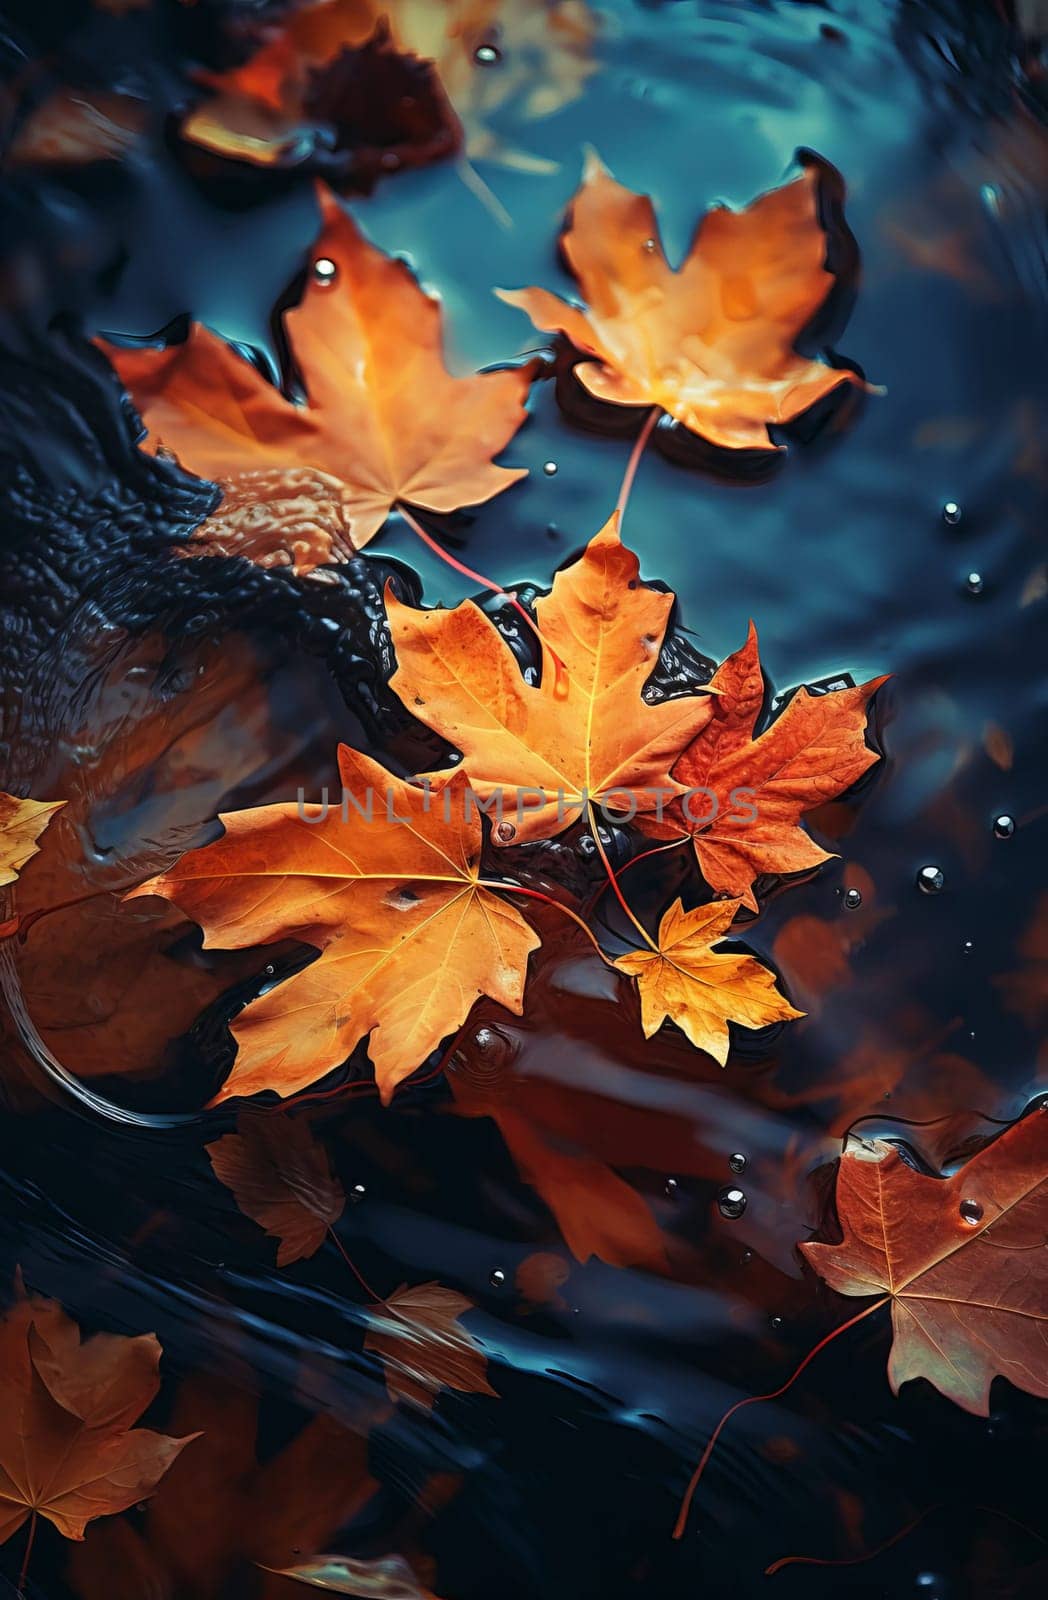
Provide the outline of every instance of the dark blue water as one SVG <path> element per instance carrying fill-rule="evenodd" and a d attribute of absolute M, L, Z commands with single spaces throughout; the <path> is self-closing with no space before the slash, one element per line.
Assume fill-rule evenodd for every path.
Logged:
<path fill-rule="evenodd" d="M 524 1020 L 481 1006 L 449 1075 L 382 1110 L 365 1096 L 323 1103 L 318 1124 L 345 1184 L 366 1189 L 339 1227 L 346 1250 L 380 1292 L 433 1277 L 470 1295 L 498 1397 L 444 1395 L 433 1418 L 402 1410 L 376 1422 L 382 1375 L 361 1349 L 362 1299 L 333 1250 L 278 1274 L 269 1245 L 214 1183 L 201 1146 L 232 1125 L 227 1111 L 197 1115 L 222 1059 L 224 1023 L 261 968 L 215 969 L 185 930 L 167 965 L 128 978 L 120 903 L 110 898 L 53 970 L 24 969 L 30 1012 L 55 1058 L 116 1104 L 185 1124 L 126 1126 L 62 1093 L 14 1047 L 1 1138 L 4 1260 L 89 1327 L 158 1331 L 166 1354 L 158 1427 L 190 1374 L 260 1393 L 263 1456 L 318 1409 L 369 1437 L 378 1498 L 328 1546 L 363 1557 L 421 1547 L 442 1600 L 675 1600 L 691 1595 L 1014 1597 L 1042 1592 L 1045 1406 L 997 1382 L 990 1421 L 968 1416 L 921 1382 L 892 1397 L 884 1375 L 890 1332 L 877 1316 L 828 1350 L 790 1393 L 735 1420 L 704 1478 L 684 1540 L 669 1537 L 688 1475 L 719 1415 L 739 1397 L 776 1387 L 846 1308 L 802 1269 L 795 1248 L 823 1219 L 833 1160 L 850 1125 L 902 1139 L 935 1171 L 1044 1091 L 1043 937 L 1035 934 L 1044 858 L 1044 334 L 1048 141 L 1037 99 L 1037 51 L 994 3 L 615 3 L 599 7 L 593 71 L 558 113 L 534 121 L 517 92 L 487 120 L 503 146 L 547 161 L 547 173 L 479 161 L 498 206 L 484 203 L 451 163 L 395 177 L 350 207 L 373 241 L 406 257 L 443 302 L 449 365 L 462 372 L 534 349 L 539 338 L 491 289 L 537 283 L 571 293 L 554 245 L 588 143 L 626 185 L 652 194 L 670 259 L 679 259 L 708 205 L 742 205 L 792 172 L 797 149 L 812 149 L 839 170 L 862 267 L 833 345 L 886 392 L 790 453 L 770 480 L 743 486 L 646 451 L 623 530 L 647 577 L 670 586 L 693 645 L 720 661 L 755 618 L 774 691 L 839 674 L 893 674 L 874 719 L 883 759 L 854 800 L 819 814 L 813 831 L 841 856 L 808 882 L 774 892 L 747 937 L 809 1017 L 772 1037 L 741 1043 L 723 1072 L 666 1029 L 649 1044 L 623 1021 L 621 995 L 582 948 L 552 937 L 536 962 Z M 10 57 L 129 86 L 156 107 L 149 139 L 119 167 L 8 171 L 7 327 L 12 457 L 31 472 L 8 487 L 9 638 L 2 788 L 71 796 L 85 856 L 66 891 L 126 886 L 207 833 L 217 809 L 278 799 L 329 780 L 338 737 L 406 762 L 413 751 L 353 689 L 352 648 L 368 658 L 365 587 L 318 598 L 308 584 L 236 574 L 191 599 L 156 590 L 150 562 L 175 512 L 139 517 L 143 495 L 63 341 L 83 332 L 146 338 L 190 316 L 279 363 L 273 311 L 304 264 L 318 220 L 308 178 L 215 183 L 193 176 L 161 112 L 177 101 L 190 26 L 169 6 L 124 16 L 15 6 Z M 607 518 L 632 442 L 572 424 L 545 382 L 503 460 L 532 470 L 528 482 L 447 529 L 457 556 L 501 583 L 545 586 Z M 667 1242 L 664 1273 L 572 1260 L 551 1213 L 520 1176 L 491 1117 L 457 1115 L 472 1092 L 483 1110 L 504 1102 L 557 1149 L 607 1165 L 645 1199 Z M 114 1555 L 110 1590 L 94 1590 L 56 1535 L 42 1532 L 28 1593 L 87 1600 L 308 1594 L 239 1562 L 214 1581 L 137 1576 Z M 411 570 L 427 603 L 453 604 L 471 589 L 394 518 L 365 558 Z M 538 1251 L 560 1256 L 568 1272 L 556 1301 L 537 1308 L 515 1287 L 518 1266 Z M 786 1554 L 858 1558 L 925 1514 L 910 1534 L 858 1566 L 764 1568 Z M 436 1474 L 455 1490 L 433 1517 L 412 1509 Z M 737 1180 L 749 1203 L 735 1221 L 720 1215 L 716 1193 Z M 204 722 L 192 710 L 201 666 L 218 659 Z M 183 1000 L 187 1042 L 166 1037 L 172 985 Z M 38 541 L 49 516 L 64 532 L 54 560 Z M 941 868 L 942 892 L 921 893 L 918 871 Z M 189 528 L 207 509 L 189 498 L 178 510 Z M 646 885 L 653 909 L 673 885 L 660 877 Z M 0 1552 L 13 1582 L 21 1538 Z M 148 1543 L 148 1512 L 125 1518 Z"/>

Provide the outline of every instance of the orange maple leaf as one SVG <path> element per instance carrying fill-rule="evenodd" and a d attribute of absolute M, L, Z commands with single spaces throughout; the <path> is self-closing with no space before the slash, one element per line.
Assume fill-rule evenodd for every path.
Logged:
<path fill-rule="evenodd" d="M 476 1307 L 467 1297 L 433 1282 L 410 1287 L 404 1285 L 369 1311 L 369 1329 L 363 1346 L 381 1357 L 391 1398 L 408 1400 L 430 1410 L 441 1388 L 496 1395 L 486 1378 L 486 1359 L 482 1349 L 461 1323 L 461 1316 Z"/>
<path fill-rule="evenodd" d="M 302 1119 L 268 1113 L 261 1115 L 246 1113 L 239 1116 L 236 1130 L 205 1146 L 217 1179 L 232 1191 L 240 1210 L 278 1240 L 277 1266 L 283 1266 L 314 1255 L 345 1208 L 345 1193 L 337 1177 L 333 1175 L 327 1153 Z"/>
<path fill-rule="evenodd" d="M 497 292 L 502 300 L 523 310 L 539 329 L 563 333 L 579 352 L 595 359 L 576 366 L 576 378 L 595 398 L 620 405 L 660 407 L 695 433 L 724 448 L 774 450 L 768 425 L 790 422 L 842 384 L 865 385 L 857 373 L 804 358 L 792 347 L 826 298 L 834 280 L 825 267 L 826 240 L 817 212 L 818 169 L 809 165 L 797 179 L 763 195 L 739 213 L 717 206 L 703 217 L 682 267 L 674 272 L 664 256 L 651 200 L 619 185 L 591 152 L 560 245 L 589 307 L 582 309 L 541 288 Z"/>
<path fill-rule="evenodd" d="M 750 954 L 713 949 L 728 936 L 740 901 L 716 901 L 686 912 L 678 899 L 663 916 L 659 927 L 658 949 L 639 950 L 617 957 L 614 966 L 638 979 L 644 1035 L 650 1038 L 668 1018 L 677 1024 L 695 1046 L 725 1066 L 729 1050 L 729 1020 L 753 1029 L 802 1016 L 777 990 L 775 974 Z"/>
<path fill-rule="evenodd" d="M 480 883 L 478 867 L 482 834 L 479 812 L 469 803 L 463 774 L 431 792 L 405 782 L 360 753 L 340 745 L 339 764 L 344 790 L 362 813 L 354 827 L 318 806 L 271 805 L 221 816 L 226 836 L 181 858 L 169 871 L 146 882 L 128 896 L 163 895 L 203 926 L 206 948 L 240 948 L 294 937 L 319 948 L 321 958 L 250 1003 L 231 1025 L 239 1050 L 232 1072 L 213 1102 L 270 1089 L 285 1097 L 315 1082 L 342 1062 L 366 1034 L 382 1099 L 387 1104 L 394 1090 L 464 1018 L 482 993 L 520 1014 L 528 955 L 541 942 L 516 910 Z"/>
<path fill-rule="evenodd" d="M 122 1511 L 148 1496 L 192 1436 L 178 1439 L 132 1426 L 158 1393 L 161 1346 L 152 1333 L 133 1338 L 99 1332 L 81 1344 L 80 1330 L 56 1302 L 23 1293 L 0 1322 L 0 1526 L 0 1544 L 10 1538 L 29 1517 L 44 1516 L 68 1539 L 82 1540 L 88 1520 Z"/>
<path fill-rule="evenodd" d="M 537 363 L 462 378 L 450 376 L 443 363 L 440 307 L 418 284 L 408 267 L 370 244 L 326 188 L 319 186 L 324 225 L 311 257 L 334 264 L 333 281 L 310 274 L 301 302 L 284 315 L 288 339 L 305 379 L 309 403 L 302 406 L 285 397 L 227 343 L 201 324 L 193 324 L 186 342 L 160 350 L 104 346 L 145 420 L 152 448 L 169 447 L 189 471 L 225 484 L 243 473 L 265 469 L 309 468 L 335 477 L 331 516 L 344 515 L 352 548 L 361 549 L 373 539 L 397 502 L 441 513 L 486 501 L 527 474 L 492 462 L 525 419 L 524 401 Z M 331 531 L 320 524 L 295 561 L 299 572 L 324 563 L 331 554 Z M 206 542 L 223 534 L 207 520 L 195 536 Z"/>
<path fill-rule="evenodd" d="M 472 788 L 482 800 L 498 799 L 514 819 L 495 828 L 493 836 L 501 845 L 551 837 L 572 825 L 589 802 L 603 803 L 627 796 L 642 814 L 683 789 L 668 774 L 675 756 L 708 723 L 712 710 L 706 694 L 646 704 L 641 693 L 656 664 L 674 597 L 641 585 L 637 558 L 620 543 L 615 515 L 574 564 L 556 575 L 551 593 L 535 602 L 535 611 L 544 648 L 543 680 L 537 686 L 526 682 L 511 649 L 485 614 L 470 600 L 451 610 L 418 610 L 400 602 L 387 587 L 386 605 L 399 668 L 390 683 L 405 705 L 459 748 Z"/>
<path fill-rule="evenodd" d="M 751 622 L 745 645 L 723 662 L 709 685 L 715 695 L 710 722 L 672 768 L 674 778 L 689 789 L 709 791 L 716 796 L 716 811 L 710 793 L 670 804 L 662 819 L 644 816 L 637 820 L 646 831 L 665 838 L 691 833 L 702 876 L 714 891 L 739 897 L 750 910 L 758 909 L 752 885 L 761 874 L 787 874 L 810 870 L 831 858 L 800 826 L 801 815 L 847 790 L 880 756 L 865 744 L 867 704 L 886 676 L 861 685 L 816 695 L 802 687 L 783 711 L 756 739 L 753 732 L 764 700 L 764 682 L 759 660 L 757 634 Z"/>
<path fill-rule="evenodd" d="M 1041 1107 L 1016 1124 L 947 1179 L 927 1176 L 909 1166 L 895 1147 L 884 1141 L 852 1140 L 840 1160 L 836 1190 L 837 1211 L 844 1237 L 840 1244 L 804 1243 L 799 1247 L 818 1274 L 837 1292 L 851 1296 L 890 1295 L 894 1338 L 887 1371 L 893 1390 L 921 1376 L 967 1411 L 987 1416 L 992 1379 L 999 1374 L 1033 1395 L 1048 1397 L 1048 1253 L 1048 1113 Z"/>

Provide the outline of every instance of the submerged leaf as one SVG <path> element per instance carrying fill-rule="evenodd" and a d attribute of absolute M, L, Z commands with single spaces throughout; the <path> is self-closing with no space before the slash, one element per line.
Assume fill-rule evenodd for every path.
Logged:
<path fill-rule="evenodd" d="M 796 353 L 794 343 L 824 302 L 835 280 L 825 266 L 826 241 L 817 210 L 818 170 L 811 165 L 794 181 L 761 196 L 741 212 L 715 207 L 702 219 L 682 268 L 675 272 L 665 259 L 651 201 L 621 186 L 591 153 L 560 245 L 586 301 L 584 310 L 541 288 L 497 292 L 504 301 L 523 310 L 539 329 L 562 333 L 581 354 L 594 358 L 574 368 L 579 382 L 597 399 L 628 406 L 657 406 L 715 445 L 733 449 L 773 450 L 768 426 L 790 422 L 843 384 L 863 385 L 856 372 L 811 360 Z"/>
<path fill-rule="evenodd" d="M 32 1513 L 46 1517 L 67 1539 L 82 1540 L 88 1520 L 122 1511 L 151 1494 L 180 1451 L 197 1435 L 177 1439 L 132 1426 L 158 1392 L 161 1347 L 152 1333 L 134 1338 L 100 1332 L 82 1343 L 79 1329 L 56 1302 L 23 1294 L 0 1322 L 0 1544 L 12 1536 Z"/>
<path fill-rule="evenodd" d="M 475 1306 L 467 1297 L 433 1282 L 410 1287 L 405 1285 L 369 1312 L 370 1327 L 363 1346 L 379 1356 L 384 1364 L 389 1395 L 430 1409 L 442 1388 L 497 1396 L 486 1377 L 487 1362 L 483 1351 L 459 1320 Z"/>
<path fill-rule="evenodd" d="M 283 1266 L 314 1255 L 343 1211 L 346 1198 L 341 1184 L 331 1170 L 328 1154 L 303 1120 L 284 1115 L 243 1113 L 238 1119 L 236 1130 L 205 1147 L 217 1179 L 232 1190 L 240 1210 L 280 1241 L 276 1265 Z"/>
<path fill-rule="evenodd" d="M 19 798 L 0 792 L 0 888 L 15 882 L 22 868 L 41 848 L 38 842 L 53 814 L 64 805 L 65 801 L 45 802 Z"/>

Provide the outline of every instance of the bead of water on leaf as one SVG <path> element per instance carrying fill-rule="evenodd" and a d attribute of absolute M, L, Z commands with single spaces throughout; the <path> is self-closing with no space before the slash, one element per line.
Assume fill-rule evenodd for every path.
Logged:
<path fill-rule="evenodd" d="M 917 883 L 920 890 L 924 893 L 930 895 L 938 894 L 944 888 L 945 878 L 942 869 L 935 865 L 930 864 L 921 867 L 917 876 Z"/>
<path fill-rule="evenodd" d="M 994 819 L 993 830 L 995 836 L 1000 839 L 1005 839 L 1010 837 L 1014 834 L 1016 826 L 1014 819 L 1009 814 L 1001 814 Z"/>
<path fill-rule="evenodd" d="M 351 1202 L 355 1204 L 360 1202 L 366 1197 L 366 1186 L 362 1183 L 358 1182 L 352 1186 L 350 1193 Z"/>
<path fill-rule="evenodd" d="M 862 896 L 861 891 L 853 887 L 846 890 L 843 896 L 843 903 L 845 907 L 850 910 L 858 909 L 862 903 Z"/>
<path fill-rule="evenodd" d="M 494 1268 L 489 1275 L 489 1281 L 492 1286 L 497 1289 L 501 1288 L 505 1285 L 506 1279 L 506 1273 L 500 1268 Z"/>
<path fill-rule="evenodd" d="M 730 1187 L 721 1190 L 718 1196 L 718 1208 L 724 1217 L 731 1220 L 741 1217 L 746 1208 L 748 1198 L 740 1188 Z"/>
<path fill-rule="evenodd" d="M 558 463 L 552 460 L 547 460 L 543 465 L 543 471 L 545 475 L 551 477 L 557 474 L 558 468 Z"/>
<path fill-rule="evenodd" d="M 976 571 L 970 571 L 964 583 L 969 594 L 977 595 L 982 593 L 984 588 L 984 580 L 981 574 Z"/>
<path fill-rule="evenodd" d="M 655 252 L 656 248 L 656 242 L 654 238 L 648 237 L 642 242 L 642 248 L 645 253 L 651 254 Z"/>
<path fill-rule="evenodd" d="M 962 518 L 962 508 L 955 500 L 948 500 L 943 504 L 942 514 L 944 522 L 952 526 L 958 525 Z"/>
<path fill-rule="evenodd" d="M 731 1154 L 728 1159 L 728 1164 L 730 1169 L 733 1173 L 740 1174 L 747 1169 L 747 1157 L 739 1152 Z"/>
<path fill-rule="evenodd" d="M 665 1193 L 669 1198 L 674 1199 L 678 1197 L 679 1188 L 677 1180 L 672 1177 L 668 1177 L 665 1182 L 664 1189 Z"/>
<path fill-rule="evenodd" d="M 978 1201 L 971 1199 L 962 1199 L 959 1206 L 959 1213 L 963 1221 L 972 1226 L 978 1225 L 983 1216 L 983 1207 Z"/>
<path fill-rule="evenodd" d="M 489 42 L 480 45 L 475 49 L 473 58 L 476 64 L 483 66 L 493 66 L 498 64 L 502 58 L 501 52 L 496 45 Z"/>
<path fill-rule="evenodd" d="M 314 261 L 312 270 L 315 283 L 321 287 L 330 287 L 336 281 L 338 274 L 338 268 L 336 262 L 327 257 L 321 257 Z"/>

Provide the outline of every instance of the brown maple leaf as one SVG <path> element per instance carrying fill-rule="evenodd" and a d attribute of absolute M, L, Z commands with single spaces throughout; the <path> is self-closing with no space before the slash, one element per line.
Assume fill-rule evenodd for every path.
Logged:
<path fill-rule="evenodd" d="M 775 974 L 750 954 L 713 949 L 726 938 L 740 904 L 739 900 L 713 902 L 686 912 L 678 899 L 663 916 L 659 929 L 658 949 L 642 949 L 617 957 L 615 967 L 637 978 L 640 993 L 642 1023 L 646 1037 L 651 1037 L 668 1018 L 677 1024 L 696 1048 L 704 1050 L 725 1066 L 729 1050 L 729 1020 L 753 1029 L 802 1016 L 777 990 Z"/>
<path fill-rule="evenodd" d="M 661 818 L 641 816 L 638 824 L 660 838 L 692 834 L 696 856 L 705 880 L 716 892 L 739 897 L 750 910 L 758 909 L 753 885 L 758 876 L 788 874 L 811 870 L 831 858 L 800 826 L 802 815 L 845 791 L 880 757 L 864 742 L 868 701 L 887 678 L 876 678 L 863 685 L 817 694 L 801 687 L 767 729 L 754 737 L 765 694 L 756 631 L 751 622 L 745 645 L 722 663 L 709 686 L 716 693 L 709 722 L 672 768 L 675 780 L 696 793 L 684 801 L 672 802 Z"/>
<path fill-rule="evenodd" d="M 470 1299 L 435 1282 L 411 1287 L 404 1285 L 368 1312 L 369 1328 L 363 1347 L 382 1358 L 390 1398 L 407 1400 L 430 1410 L 441 1388 L 498 1396 L 487 1381 L 484 1351 L 460 1322 L 463 1315 L 475 1307 Z"/>
<path fill-rule="evenodd" d="M 121 1511 L 152 1494 L 158 1482 L 194 1434 L 179 1439 L 132 1426 L 158 1393 L 161 1347 L 152 1333 L 134 1338 L 100 1332 L 82 1343 L 79 1329 L 56 1302 L 24 1294 L 19 1283 L 19 1297 L 0 1324 L 0 1544 L 10 1538 L 29 1517 L 45 1516 L 67 1539 L 82 1540 L 88 1520 Z"/>
<path fill-rule="evenodd" d="M 203 926 L 206 947 L 241 948 L 293 937 L 320 949 L 321 958 L 247 1005 L 232 1024 L 239 1054 L 215 1102 L 271 1088 L 284 1097 L 308 1086 L 342 1063 L 360 1039 L 370 1034 L 369 1050 L 383 1101 L 464 1018 L 482 993 L 520 1015 L 528 955 L 540 942 L 517 911 L 479 881 L 482 826 L 461 774 L 433 792 L 408 784 L 360 753 L 340 745 L 339 762 L 343 788 L 361 814 L 354 825 L 316 806 L 273 805 L 221 816 L 226 836 L 184 856 L 167 872 L 142 885 L 128 896 L 163 895 Z"/>
<path fill-rule="evenodd" d="M 283 1266 L 314 1255 L 343 1211 L 346 1199 L 341 1183 L 332 1172 L 327 1151 L 313 1136 L 307 1123 L 301 1119 L 272 1113 L 243 1113 L 237 1120 L 237 1130 L 205 1146 L 217 1179 L 232 1191 L 240 1209 L 279 1242 L 276 1265 Z"/>
<path fill-rule="evenodd" d="M 967 1411 L 987 1416 L 991 1383 L 998 1374 L 1030 1393 L 1048 1398 L 1048 1112 L 1041 1107 L 1017 1123 L 948 1178 L 928 1177 L 907 1164 L 898 1149 L 884 1141 L 851 1140 L 840 1160 L 836 1190 L 837 1211 L 844 1237 L 840 1244 L 804 1243 L 799 1247 L 816 1272 L 837 1292 L 851 1296 L 890 1295 L 894 1338 L 887 1370 L 892 1389 L 921 1376 Z"/>
<path fill-rule="evenodd" d="M 19 798 L 0 792 L 0 888 L 16 881 L 21 870 L 40 849 L 39 840 L 54 813 L 62 807 L 65 801 L 45 802 Z"/>
<path fill-rule="evenodd" d="M 321 519 L 314 494 L 311 520 L 318 525 L 294 560 L 296 571 L 307 571 L 333 558 L 331 527 L 347 519 L 351 546 L 359 551 L 377 534 L 396 503 L 443 513 L 486 501 L 527 475 L 524 470 L 496 466 L 492 460 L 525 420 L 524 402 L 537 363 L 462 378 L 450 376 L 443 363 L 440 305 L 422 290 L 404 262 L 392 259 L 367 241 L 328 190 L 320 187 L 323 227 L 311 259 L 334 264 L 335 278 L 310 275 L 301 302 L 284 315 L 287 336 L 308 390 L 308 405 L 299 405 L 284 396 L 226 342 L 200 324 L 193 324 L 186 342 L 159 350 L 104 346 L 144 418 L 151 448 L 169 447 L 188 470 L 225 486 L 245 472 L 308 468 L 338 480 Z M 223 541 L 223 523 L 208 520 L 194 536 L 206 545 Z M 253 541 L 253 560 L 263 551 Z"/>
<path fill-rule="evenodd" d="M 497 292 L 502 300 L 523 310 L 540 330 L 562 333 L 587 360 L 574 369 L 580 384 L 597 399 L 620 405 L 658 407 L 715 445 L 735 449 L 774 450 L 768 426 L 792 421 L 842 384 L 865 385 L 857 373 L 800 357 L 793 345 L 824 302 L 834 281 L 824 264 L 827 244 L 818 214 L 818 168 L 809 165 L 797 179 L 760 197 L 740 212 L 716 206 L 702 219 L 682 267 L 675 272 L 665 259 L 651 201 L 619 185 L 591 152 L 560 245 L 588 305 L 584 310 L 541 288 Z"/>
<path fill-rule="evenodd" d="M 399 667 L 390 684 L 407 707 L 459 748 L 472 788 L 485 802 L 495 797 L 512 818 L 494 829 L 495 842 L 518 844 L 555 835 L 572 825 L 590 802 L 614 805 L 617 794 L 644 814 L 683 789 L 668 774 L 675 756 L 709 720 L 712 708 L 705 694 L 646 704 L 642 691 L 656 665 L 674 597 L 641 585 L 638 560 L 619 540 L 615 515 L 574 564 L 556 575 L 551 593 L 535 602 L 537 624 L 545 648 L 541 684 L 527 683 L 509 646 L 479 607 L 469 600 L 451 610 L 419 610 L 401 603 L 387 587 L 386 604 Z"/>

